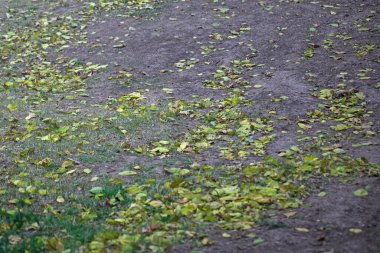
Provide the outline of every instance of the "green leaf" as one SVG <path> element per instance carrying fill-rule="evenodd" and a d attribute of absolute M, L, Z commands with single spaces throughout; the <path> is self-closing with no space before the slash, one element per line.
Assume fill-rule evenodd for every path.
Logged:
<path fill-rule="evenodd" d="M 190 173 L 190 170 L 186 169 L 174 168 L 169 168 L 164 170 L 172 174 L 181 175 L 186 175 Z"/>
<path fill-rule="evenodd" d="M 164 153 L 168 153 L 169 151 L 169 149 L 165 147 L 160 146 L 158 147 L 157 147 L 151 150 L 151 153 L 159 153 L 163 154 Z"/>
<path fill-rule="evenodd" d="M 255 245 L 261 244 L 261 243 L 265 242 L 265 240 L 261 238 L 258 238 L 254 240 L 253 243 Z"/>
<path fill-rule="evenodd" d="M 83 169 L 83 172 L 87 174 L 89 174 L 93 171 L 91 169 L 85 168 L 87 169 Z"/>
<path fill-rule="evenodd" d="M 307 58 L 312 58 L 314 55 L 314 48 L 310 47 L 304 51 L 304 56 Z"/>
<path fill-rule="evenodd" d="M 358 197 L 363 197 L 368 195 L 368 191 L 364 189 L 360 188 L 362 189 L 359 189 L 355 191 L 354 192 L 353 194 Z"/>
<path fill-rule="evenodd" d="M 182 152 L 189 144 L 188 142 L 182 142 L 180 145 L 179 149 L 178 147 L 177 150 L 178 152 Z"/>
<path fill-rule="evenodd" d="M 17 105 L 15 104 L 9 104 L 7 107 L 7 108 L 9 111 L 13 111 L 17 110 Z"/>
<path fill-rule="evenodd" d="M 341 131 L 345 130 L 349 128 L 350 127 L 344 124 L 339 124 L 335 126 L 331 126 L 331 128 L 337 131 Z"/>
<path fill-rule="evenodd" d="M 103 192 L 103 188 L 101 187 L 94 187 L 89 191 L 93 194 L 99 194 Z"/>
<path fill-rule="evenodd" d="M 312 126 L 301 123 L 298 123 L 298 126 L 302 129 L 306 130 L 312 128 Z"/>
<path fill-rule="evenodd" d="M 138 174 L 134 171 L 131 171 L 128 170 L 118 173 L 119 175 L 124 176 L 130 176 Z"/>
<path fill-rule="evenodd" d="M 355 144 L 352 144 L 352 147 L 359 147 L 373 145 L 374 143 L 370 141 L 368 142 L 359 143 Z"/>

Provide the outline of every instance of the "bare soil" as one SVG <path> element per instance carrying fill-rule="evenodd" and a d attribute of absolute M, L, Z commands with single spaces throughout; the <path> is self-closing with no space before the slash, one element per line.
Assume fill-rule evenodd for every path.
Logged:
<path fill-rule="evenodd" d="M 366 24 L 373 32 L 364 35 L 352 24 L 371 15 L 371 11 L 380 9 L 375 1 L 364 1 L 360 4 L 354 1 L 331 1 L 327 3 L 308 1 L 267 1 L 264 7 L 252 1 L 224 1 L 224 6 L 230 10 L 224 15 L 217 11 L 221 3 L 209 1 L 188 1 L 173 3 L 166 0 L 157 13 L 152 11 L 151 17 L 134 19 L 113 15 L 102 16 L 88 26 L 87 44 L 67 49 L 63 54 L 69 59 L 76 58 L 84 62 L 93 62 L 110 65 L 110 71 L 89 87 L 90 94 L 94 102 L 104 101 L 109 97 L 116 97 L 140 88 L 148 88 L 149 103 L 168 103 L 162 87 L 174 89 L 173 96 L 177 99 L 190 99 L 194 96 L 219 98 L 225 91 L 205 88 L 202 81 L 212 78 L 213 71 L 222 65 L 229 65 L 231 60 L 248 58 L 256 64 L 262 64 L 261 68 L 253 69 L 250 84 L 262 84 L 262 89 L 250 89 L 246 95 L 256 103 L 249 113 L 260 115 L 266 115 L 273 110 L 288 120 L 276 125 L 277 140 L 269 146 L 268 154 L 275 154 L 291 145 L 297 144 L 295 129 L 293 122 L 306 117 L 306 112 L 316 108 L 318 100 L 310 95 L 315 89 L 332 88 L 338 83 L 346 83 L 348 87 L 359 88 L 367 97 L 368 108 L 373 111 L 372 117 L 375 128 L 379 128 L 380 109 L 378 98 L 380 91 L 373 86 L 378 82 L 379 63 L 377 58 L 379 47 L 365 57 L 360 58 L 355 55 L 355 46 L 379 42 L 378 20 L 374 18 Z M 371 161 L 380 163 L 380 156 L 377 151 L 380 139 L 374 136 L 376 145 L 353 149 L 349 146 L 361 137 L 352 136 L 352 140 L 344 146 L 350 156 L 364 156 Z M 115 85 L 115 81 L 106 79 L 111 74 L 117 74 L 121 69 L 134 74 L 131 86 Z M 322 49 L 323 42 L 332 34 L 346 34 L 352 37 L 347 43 L 336 40 L 332 51 Z M 199 58 L 199 63 L 189 70 L 178 72 L 175 63 L 182 59 Z M 369 80 L 359 80 L 356 76 L 360 70 L 369 68 L 373 70 Z M 227 39 L 233 30 L 237 30 L 243 26 L 252 28 L 233 39 Z M 207 55 L 202 55 L 200 46 L 208 46 L 211 41 L 217 50 Z M 315 55 L 308 60 L 301 56 L 311 43 L 315 49 Z M 273 103 L 269 98 L 285 96 L 289 98 L 281 103 Z M 339 61 L 331 58 L 332 52 L 344 52 Z M 216 32 L 223 36 L 224 40 L 214 40 L 210 39 Z M 126 45 L 122 48 L 114 48 L 119 42 L 112 39 L 119 38 Z M 324 5 L 335 5 L 337 9 L 323 8 Z M 315 28 L 318 32 L 309 32 L 309 28 Z M 173 72 L 162 73 L 162 70 L 173 70 Z M 263 10 L 267 6 L 273 6 L 270 10 Z M 342 78 L 341 72 L 348 72 Z M 254 52 L 248 48 L 252 45 Z M 334 10 L 335 16 L 329 13 Z M 220 18 L 221 15 L 229 18 Z"/>
<path fill-rule="evenodd" d="M 355 56 L 355 46 L 374 43 L 378 45 L 380 39 L 378 15 L 363 25 L 373 32 L 367 33 L 360 32 L 356 24 L 371 15 L 371 11 L 380 12 L 380 6 L 377 0 L 282 1 L 268 0 L 262 6 L 256 1 L 210 1 L 188 0 L 175 2 L 165 1 L 158 13 L 152 13 L 152 18 L 135 19 L 112 15 L 102 16 L 88 26 L 88 44 L 68 49 L 63 53 L 69 58 L 76 58 L 84 62 L 93 62 L 110 65 L 110 73 L 115 74 L 122 70 L 134 73 L 133 86 L 117 85 L 105 75 L 87 89 L 90 93 L 89 102 L 95 103 L 104 101 L 109 97 L 116 97 L 139 88 L 148 88 L 149 103 L 165 104 L 166 94 L 162 91 L 162 87 L 174 89 L 175 99 L 191 99 L 193 95 L 217 98 L 223 94 L 224 90 L 213 90 L 205 88 L 201 81 L 212 77 L 213 70 L 222 65 L 228 65 L 231 60 L 248 58 L 253 62 L 263 66 L 251 72 L 250 83 L 263 85 L 261 89 L 250 89 L 246 95 L 256 103 L 248 113 L 263 115 L 273 111 L 287 119 L 274 126 L 278 138 L 268 146 L 268 153 L 273 155 L 293 145 L 299 145 L 295 122 L 315 107 L 319 100 L 310 94 L 317 89 L 334 87 L 338 83 L 346 83 L 349 87 L 358 89 L 366 95 L 367 107 L 373 112 L 369 119 L 378 133 L 380 125 L 380 90 L 374 87 L 379 81 L 379 47 L 365 57 Z M 319 179 L 317 187 L 301 209 L 294 210 L 296 215 L 287 219 L 282 212 L 268 219 L 281 227 L 265 225 L 249 231 L 232 232 L 230 239 L 221 236 L 224 231 L 209 230 L 214 245 L 199 249 L 205 252 L 380 252 L 380 182 L 379 178 L 362 178 L 343 183 L 335 179 Z M 374 145 L 352 148 L 352 144 L 362 141 L 361 136 L 352 136 L 341 143 L 349 155 L 365 158 L 373 162 L 380 162 L 379 136 L 371 137 Z M 178 72 L 175 65 L 180 59 L 199 58 L 199 63 L 189 70 Z M 346 41 L 336 40 L 332 50 L 323 50 L 325 40 L 336 38 L 332 34 L 348 34 L 352 39 Z M 226 39 L 231 30 L 237 30 L 243 26 L 253 28 L 233 39 Z M 172 252 L 189 252 L 198 247 L 192 242 L 174 248 Z M 359 71 L 366 68 L 372 69 L 369 81 L 356 78 Z M 369 188 L 369 196 L 359 198 L 353 195 L 353 191 L 364 187 Z M 210 40 L 216 50 L 208 55 L 201 55 L 201 46 L 209 46 Z M 303 53 L 311 44 L 316 54 L 310 59 L 303 57 Z M 250 232 L 265 240 L 257 246 L 252 242 L 256 239 L 247 237 Z M 270 97 L 288 96 L 283 103 L 273 104 Z M 115 48 L 115 37 L 121 38 L 126 46 L 122 48 Z M 224 40 L 211 40 L 214 33 L 223 35 Z M 337 51 L 341 59 L 337 60 L 329 57 Z M 320 190 L 328 193 L 323 197 L 315 196 Z M 358 228 L 363 231 L 359 233 L 350 232 L 350 228 Z M 229 8 L 226 15 L 219 11 L 221 7 Z M 321 132 L 328 135 L 331 130 L 321 127 Z M 297 231 L 297 228 L 308 228 L 307 232 Z M 124 157 L 124 161 L 138 158 Z M 174 71 L 162 73 L 168 69 Z M 333 139 L 330 144 L 338 141 Z"/>
<path fill-rule="evenodd" d="M 380 207 L 378 203 L 378 197 L 380 193 L 379 178 L 366 178 L 362 179 L 354 179 L 349 183 L 343 183 L 333 180 L 318 182 L 318 187 L 305 203 L 304 207 L 294 210 L 295 215 L 289 218 L 285 218 L 291 211 L 275 215 L 266 221 L 269 225 L 246 231 L 232 232 L 231 237 L 227 239 L 221 235 L 227 231 L 213 231 L 212 236 L 214 245 L 201 249 L 205 252 L 378 252 L 380 248 L 380 243 L 378 239 L 380 232 L 379 220 L 380 216 Z M 353 192 L 358 189 L 368 187 L 371 193 L 367 197 L 359 198 L 354 196 Z M 172 252 L 188 252 L 197 246 L 192 244 L 185 244 L 177 248 Z M 359 233 L 349 232 L 353 228 L 358 228 L 363 231 Z M 317 192 L 327 192 L 324 197 L 317 196 Z M 254 241 L 259 238 L 264 241 L 259 244 L 255 245 Z M 301 230 L 305 228 L 309 230 L 306 232 Z M 249 236 L 253 234 L 257 236 L 253 238 Z"/>
<path fill-rule="evenodd" d="M 147 11 L 140 17 L 125 17 L 122 10 L 98 16 L 86 27 L 87 42 L 67 48 L 61 53 L 68 59 L 109 65 L 108 69 L 86 87 L 90 97 L 84 98 L 88 104 L 104 104 L 110 96 L 116 98 L 139 89 L 146 89 L 147 103 L 162 106 L 175 99 L 221 98 L 227 91 L 220 89 L 209 89 L 203 84 L 204 80 L 211 79 L 214 71 L 224 65 L 229 66 L 233 59 L 248 59 L 257 66 L 244 76 L 252 86 L 261 84 L 261 88 L 247 89 L 245 96 L 254 102 L 252 108 L 245 108 L 247 114 L 258 116 L 275 114 L 286 119 L 277 121 L 273 129 L 278 138 L 267 146 L 267 154 L 274 156 L 294 145 L 308 148 L 308 142 L 299 142 L 300 138 L 322 135 L 332 137 L 324 139 L 323 146 L 338 144 L 351 157 L 362 157 L 374 163 L 380 163 L 380 89 L 375 87 L 380 81 L 380 18 L 380 5 L 378 0 L 330 0 L 326 1 L 304 0 L 269 0 L 265 1 L 239 0 L 188 0 L 176 1 L 164 0 L 156 10 Z M 212 228 L 207 232 L 214 244 L 200 247 L 192 240 L 167 251 L 173 252 L 189 252 L 195 250 L 209 252 L 380 252 L 380 178 L 376 177 L 346 179 L 334 178 L 320 178 L 308 185 L 312 193 L 300 209 L 268 212 L 267 217 L 257 228 L 241 231 L 221 231 Z M 316 109 L 321 100 L 311 94 L 319 90 L 336 88 L 338 83 L 345 83 L 348 88 L 357 89 L 366 95 L 366 109 L 371 111 L 361 124 L 370 126 L 375 135 L 368 138 L 361 134 L 338 135 L 325 124 L 304 134 L 300 134 L 296 122 L 307 117 L 307 113 Z M 123 154 L 119 154 L 114 161 L 96 165 L 105 174 L 118 172 L 121 163 L 135 164 L 154 167 L 158 174 L 162 172 L 159 159 Z M 227 164 L 232 162 L 220 159 L 217 152 L 202 152 L 192 159 L 217 164 Z M 191 122 L 181 122 L 171 126 L 175 136 L 180 135 L 183 130 L 192 128 Z M 188 60 L 193 58 L 198 60 L 192 68 L 182 71 L 175 65 L 181 60 Z M 117 75 L 121 71 L 133 73 L 131 80 L 117 80 L 108 78 Z M 355 54 L 361 47 L 372 44 L 377 46 L 363 57 Z M 352 193 L 361 187 L 368 190 L 368 196 L 358 197 Z M 262 157 L 248 157 L 234 162 L 247 163 L 258 160 Z M 308 58 L 303 54 L 310 46 L 314 51 L 314 55 Z M 163 88 L 173 89 L 173 99 L 169 99 Z M 357 147 L 351 145 L 371 140 L 371 144 Z M 280 103 L 274 103 L 272 98 L 287 97 Z M 69 0 L 66 8 L 73 9 L 76 5 Z M 336 35 L 349 36 L 348 40 L 338 39 Z M 47 59 L 54 61 L 55 54 L 51 54 Z M 0 20 L 7 17 L 0 11 Z M 368 78 L 359 78 L 364 71 Z M 222 233 L 227 233 L 232 237 L 224 238 Z M 321 192 L 326 192 L 326 196 L 317 196 Z M 333 46 L 325 46 L 332 40 Z M 206 46 L 210 51 L 205 54 Z"/>

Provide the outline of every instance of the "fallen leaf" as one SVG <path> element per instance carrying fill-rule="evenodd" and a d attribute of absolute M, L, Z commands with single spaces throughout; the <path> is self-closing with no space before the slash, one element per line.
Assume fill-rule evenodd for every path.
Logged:
<path fill-rule="evenodd" d="M 296 215 L 296 212 L 294 211 L 290 211 L 292 212 L 288 212 L 283 215 L 287 218 L 293 217 L 292 216 Z"/>
<path fill-rule="evenodd" d="M 65 200 L 62 196 L 58 196 L 56 200 L 58 203 L 64 203 L 65 201 Z"/>
<path fill-rule="evenodd" d="M 91 169 L 85 168 L 87 169 L 83 169 L 83 172 L 87 174 L 89 174 L 93 171 Z"/>
<path fill-rule="evenodd" d="M 26 118 L 25 116 L 25 120 L 29 120 L 37 116 L 36 115 L 36 114 L 31 112 L 31 114 L 30 112 Z"/>
<path fill-rule="evenodd" d="M 135 175 L 138 173 L 134 171 L 125 170 L 127 171 L 125 171 L 118 173 L 119 175 L 124 176 L 130 176 Z"/>
<path fill-rule="evenodd" d="M 352 233 L 359 234 L 357 233 L 361 233 L 364 231 L 362 229 L 358 228 L 351 228 L 348 230 Z"/>
<path fill-rule="evenodd" d="M 90 179 L 92 180 L 89 181 L 93 182 L 98 180 L 99 178 L 100 177 L 96 176 Z"/>
<path fill-rule="evenodd" d="M 149 204 L 154 207 L 158 207 L 163 206 L 163 202 L 155 200 L 153 202 L 152 200 Z"/>
<path fill-rule="evenodd" d="M 309 232 L 309 229 L 301 227 L 298 227 L 294 229 L 297 231 L 300 232 Z"/>
<path fill-rule="evenodd" d="M 93 194 L 99 194 L 103 192 L 103 188 L 101 187 L 94 187 L 89 191 Z"/>
<path fill-rule="evenodd" d="M 11 245 L 15 245 L 21 242 L 22 240 L 22 238 L 20 236 L 16 235 L 10 235 L 8 238 L 9 242 Z"/>
<path fill-rule="evenodd" d="M 362 189 L 359 189 L 353 192 L 354 195 L 358 197 L 363 197 L 368 195 L 368 191 L 364 189 L 360 188 Z"/>
<path fill-rule="evenodd" d="M 255 245 L 261 244 L 261 243 L 265 242 L 265 240 L 261 238 L 258 238 L 254 240 L 253 243 Z"/>

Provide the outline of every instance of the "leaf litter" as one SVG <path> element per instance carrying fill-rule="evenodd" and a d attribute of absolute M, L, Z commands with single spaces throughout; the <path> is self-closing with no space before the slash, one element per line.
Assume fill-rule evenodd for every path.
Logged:
<path fill-rule="evenodd" d="M 277 125 L 281 119 L 273 105 L 287 103 L 290 93 L 268 96 L 268 113 L 264 113 L 250 94 L 266 89 L 275 68 L 266 67 L 267 61 L 258 55 L 248 35 L 256 32 L 255 26 L 235 19 L 242 14 L 247 1 L 230 2 L 204 1 L 204 7 L 210 9 L 212 25 L 205 33 L 193 37 L 195 46 L 184 56 L 176 55 L 169 64 L 146 70 L 120 65 L 117 57 L 105 60 L 87 60 L 80 55 L 70 59 L 70 51 L 86 48 L 98 48 L 97 55 L 106 54 L 108 44 L 115 55 L 128 49 L 134 33 L 145 32 L 121 22 L 127 35 L 122 41 L 117 34 L 108 37 L 108 42 L 90 41 L 89 27 L 114 14 L 127 20 L 154 19 L 176 3 L 171 1 L 136 0 L 86 1 L 58 16 L 57 12 L 65 3 L 54 4 L 46 11 L 31 8 L 27 10 L 8 9 L 1 27 L 1 118 L 0 139 L 1 179 L 0 240 L 1 248 L 7 251 L 109 252 L 164 251 L 186 239 L 197 241 L 199 246 L 210 246 L 215 242 L 202 232 L 208 225 L 220 230 L 242 231 L 254 229 L 273 210 L 286 210 L 285 216 L 292 217 L 297 213 L 289 210 L 300 207 L 309 195 L 308 181 L 314 178 L 379 176 L 379 165 L 353 156 L 346 156 L 346 139 L 354 149 L 375 145 L 379 125 L 372 120 L 377 113 L 367 100 L 368 88 L 350 85 L 356 80 L 346 80 L 347 75 L 354 78 L 351 73 L 343 74 L 339 83 L 320 87 L 316 81 L 309 97 L 317 102 L 306 113 L 288 122 L 301 143 L 281 152 L 278 157 L 269 154 L 271 144 L 280 137 Z M 294 63 L 303 62 L 306 66 L 323 54 L 331 54 L 336 44 L 353 47 L 348 49 L 358 61 L 372 56 L 377 47 L 371 43 L 346 45 L 347 35 L 327 34 L 321 47 L 315 34 L 323 29 L 310 29 L 310 37 L 298 53 Z M 184 91 L 182 87 L 161 83 L 175 75 L 196 78 L 200 92 L 177 95 Z M 264 15 L 271 15 L 279 7 L 296 5 L 304 1 L 262 1 L 256 5 Z M 164 165 L 161 175 L 144 163 L 127 164 L 122 158 L 128 155 L 142 157 Z M 269 43 L 288 35 L 290 28 L 277 26 Z M 123 167 L 109 174 L 96 165 L 106 163 L 113 165 L 123 163 Z M 365 69 L 357 75 L 357 81 L 369 82 L 371 70 Z M 251 244 L 256 247 L 266 245 L 268 239 L 254 236 Z M 108 90 L 104 85 L 97 94 L 91 85 L 102 83 L 121 87 Z M 361 188 L 353 192 L 353 196 L 366 197 L 372 191 Z M 149 95 L 158 87 L 165 96 L 161 99 Z M 304 227 L 294 227 L 296 232 L 309 233 L 311 229 Z M 176 129 L 177 121 L 186 122 L 187 128 Z M 231 24 L 231 29 L 219 29 L 220 23 Z M 360 235 L 362 229 L 350 228 L 349 232 Z M 176 24 L 181 18 L 171 16 L 168 20 Z M 231 53 L 235 48 L 244 51 L 246 55 Z M 339 24 L 331 22 L 331 29 L 339 31 Z M 359 33 L 370 33 L 372 29 L 362 28 Z M 365 20 L 370 22 L 375 14 L 371 12 Z M 170 159 L 186 161 L 171 165 Z M 323 4 L 323 11 L 336 7 Z M 335 17 L 341 8 L 327 14 Z M 232 234 L 224 232 L 221 236 L 228 239 Z M 327 193 L 319 192 L 318 197 L 325 197 Z M 196 7 L 190 16 L 198 15 Z M 311 81 L 318 75 L 310 74 Z M 205 29 L 206 23 L 197 28 Z M 109 75 L 114 70 L 118 75 Z"/>

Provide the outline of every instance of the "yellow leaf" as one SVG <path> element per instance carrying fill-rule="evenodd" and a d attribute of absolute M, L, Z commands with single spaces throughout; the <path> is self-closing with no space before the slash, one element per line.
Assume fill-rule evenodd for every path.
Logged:
<path fill-rule="evenodd" d="M 20 236 L 16 235 L 10 235 L 8 238 L 10 244 L 14 245 L 19 243 L 23 240 L 22 239 Z"/>
<path fill-rule="evenodd" d="M 300 128 L 305 130 L 308 129 L 312 128 L 312 126 L 301 123 L 298 123 L 298 125 Z"/>
<path fill-rule="evenodd" d="M 62 196 L 58 196 L 56 200 L 58 203 L 64 203 L 65 201 L 65 200 Z"/>
<path fill-rule="evenodd" d="M 188 142 L 183 142 L 179 145 L 181 146 L 177 149 L 178 152 L 182 152 L 189 144 Z"/>
<path fill-rule="evenodd" d="M 26 118 L 25 119 L 25 120 L 29 120 L 35 117 L 37 116 L 35 115 L 37 114 L 33 113 L 30 112 Z"/>
<path fill-rule="evenodd" d="M 364 231 L 362 229 L 358 228 L 351 228 L 348 230 L 352 233 L 359 234 L 357 233 L 361 233 Z"/>
<path fill-rule="evenodd" d="M 96 176 L 90 179 L 92 180 L 89 181 L 93 182 L 98 180 L 99 178 L 100 177 Z"/>
<path fill-rule="evenodd" d="M 118 173 L 119 175 L 124 176 L 130 176 L 138 174 L 134 171 L 131 171 L 128 170 Z"/>
<path fill-rule="evenodd" d="M 164 204 L 160 201 L 154 200 L 149 203 L 149 204 L 154 207 L 159 207 L 163 205 Z"/>
<path fill-rule="evenodd" d="M 293 217 L 292 216 L 296 215 L 296 212 L 292 211 L 290 212 L 288 212 L 283 215 L 287 218 Z"/>
<path fill-rule="evenodd" d="M 73 174 L 76 170 L 76 169 L 72 169 L 74 170 L 71 170 L 65 173 L 68 174 L 66 175 Z"/>
<path fill-rule="evenodd" d="M 87 169 L 83 169 L 83 172 L 87 174 L 89 174 L 93 171 L 91 169 L 85 168 Z"/>
<path fill-rule="evenodd" d="M 309 232 L 309 229 L 300 227 L 294 229 L 297 231 L 300 232 Z"/>
<path fill-rule="evenodd" d="M 206 246 L 207 245 L 212 245 L 213 243 L 213 242 L 210 238 L 206 237 L 202 239 L 201 243 Z"/>
<path fill-rule="evenodd" d="M 43 189 L 38 190 L 39 194 L 42 195 L 46 195 L 47 194 L 47 190 Z"/>
<path fill-rule="evenodd" d="M 12 199 L 7 202 L 10 204 L 15 204 L 19 201 L 16 199 Z"/>
<path fill-rule="evenodd" d="M 9 111 L 13 111 L 17 110 L 17 105 L 15 104 L 9 104 L 7 107 L 7 108 Z"/>
<path fill-rule="evenodd" d="M 64 168 L 65 169 L 73 166 L 75 164 L 71 161 L 64 161 L 61 166 L 61 168 Z"/>
<path fill-rule="evenodd" d="M 231 236 L 231 235 L 227 233 L 223 233 L 222 236 L 222 237 L 226 238 L 230 238 Z"/>
<path fill-rule="evenodd" d="M 162 89 L 165 93 L 170 94 L 174 93 L 173 92 L 173 89 L 168 88 L 164 88 Z"/>

